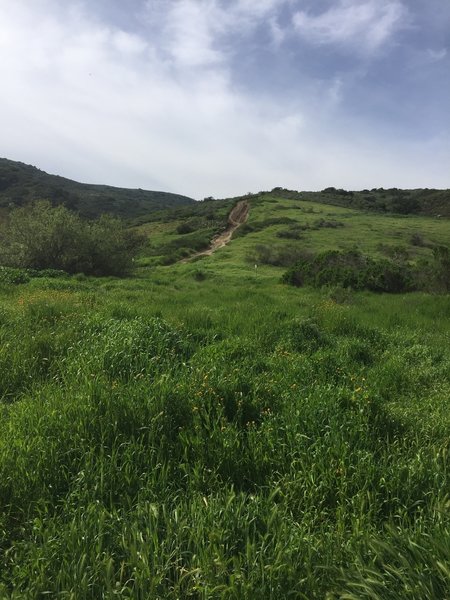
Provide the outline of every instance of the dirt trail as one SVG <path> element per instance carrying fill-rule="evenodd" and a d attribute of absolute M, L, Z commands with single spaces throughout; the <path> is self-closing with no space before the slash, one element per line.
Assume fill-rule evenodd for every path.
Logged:
<path fill-rule="evenodd" d="M 208 249 L 196 253 L 180 261 L 180 262 L 185 263 L 190 261 L 195 258 L 202 256 L 210 256 L 217 250 L 223 247 L 229 243 L 235 230 L 247 220 L 249 212 L 249 205 L 247 201 L 241 200 L 236 205 L 229 214 L 227 227 L 224 231 L 213 238 Z"/>

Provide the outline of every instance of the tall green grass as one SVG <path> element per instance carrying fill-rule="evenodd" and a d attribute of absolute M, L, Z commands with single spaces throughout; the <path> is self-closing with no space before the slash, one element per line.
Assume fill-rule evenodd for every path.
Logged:
<path fill-rule="evenodd" d="M 245 274 L 230 263 L 216 268 L 212 261 L 157 270 L 148 280 L 41 279 L 0 288 L 0 508 L 0 598 L 244 599 L 445 598 L 449 597 L 448 400 L 450 396 L 449 297 L 416 294 L 400 297 L 352 293 L 336 302 L 327 290 L 292 290 L 280 285 L 270 269 Z M 199 264 L 207 276 L 199 280 L 194 276 Z"/>
<path fill-rule="evenodd" d="M 426 218 L 373 215 L 304 201 L 254 197 L 247 228 L 230 245 L 205 260 L 148 270 L 150 264 L 191 244 L 176 229 L 186 216 L 206 217 L 205 224 L 189 241 L 207 241 L 209 214 L 225 220 L 227 207 L 205 203 L 190 214 L 164 215 L 140 227 L 150 233 L 151 246 L 139 262 L 138 277 L 128 279 L 75 277 L 4 280 L 0 285 L 0 598 L 145 599 L 343 599 L 449 598 L 449 499 L 448 461 L 450 421 L 450 301 L 448 295 L 387 295 L 338 289 L 292 289 L 280 283 L 281 269 L 253 262 L 255 246 L 273 243 L 274 234 L 281 249 L 322 250 L 359 247 L 375 257 L 400 252 L 413 262 L 431 254 L 431 245 L 446 242 L 448 222 Z M 342 223 L 340 227 L 315 227 L 322 220 Z M 284 237 L 287 226 L 301 234 Z"/>

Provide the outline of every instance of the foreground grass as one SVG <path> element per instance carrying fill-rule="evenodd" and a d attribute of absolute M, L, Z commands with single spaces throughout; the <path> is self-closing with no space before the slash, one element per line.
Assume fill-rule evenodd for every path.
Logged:
<path fill-rule="evenodd" d="M 260 268 L 258 275 L 216 255 L 209 261 L 156 270 L 150 278 L 129 280 L 34 280 L 25 285 L 0 288 L 0 396 L 0 598 L 128 598 L 155 599 L 406 598 L 448 598 L 450 593 L 448 465 L 450 374 L 450 304 L 448 296 L 348 294 L 337 301 L 328 291 L 296 290 L 280 286 L 276 269 Z"/>

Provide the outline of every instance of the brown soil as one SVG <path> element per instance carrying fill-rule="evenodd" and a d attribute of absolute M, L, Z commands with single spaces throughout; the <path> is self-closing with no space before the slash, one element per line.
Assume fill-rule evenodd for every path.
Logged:
<path fill-rule="evenodd" d="M 223 247 L 229 243 L 235 230 L 247 220 L 249 211 L 249 205 L 247 201 L 241 200 L 236 205 L 229 214 L 228 220 L 228 224 L 225 230 L 212 239 L 210 246 L 206 250 L 198 252 L 180 261 L 184 263 L 201 256 L 209 256 L 219 249 Z"/>

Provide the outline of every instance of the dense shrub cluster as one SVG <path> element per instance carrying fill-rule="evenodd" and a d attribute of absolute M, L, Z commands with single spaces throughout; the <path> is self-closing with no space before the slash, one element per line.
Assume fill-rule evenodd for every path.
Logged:
<path fill-rule="evenodd" d="M 303 228 L 300 226 L 296 226 L 294 225 L 285 230 L 282 230 L 276 233 L 277 237 L 283 239 L 289 239 L 296 240 L 301 239 L 302 235 Z"/>
<path fill-rule="evenodd" d="M 388 292 L 395 293 L 409 291 L 414 289 L 414 272 L 410 266 L 383 259 L 377 259 L 366 256 L 358 251 L 328 251 L 320 254 L 303 257 L 283 275 L 283 281 L 294 286 L 311 285 L 317 287 L 325 285 L 340 285 L 358 290 L 366 289 L 378 292 Z"/>
<path fill-rule="evenodd" d="M 263 264 L 275 266 L 289 267 L 298 261 L 306 255 L 310 255 L 303 249 L 293 245 L 283 246 L 276 246 L 264 244 L 258 244 L 248 256 L 248 261 L 251 263 Z"/>
<path fill-rule="evenodd" d="M 13 284 L 20 284 L 25 283 L 29 281 L 29 276 L 26 271 L 27 270 L 7 267 L 0 267 L 0 283 Z"/>
<path fill-rule="evenodd" d="M 85 221 L 62 205 L 54 207 L 47 201 L 40 201 L 12 211 L 8 223 L 0 233 L 1 262 L 4 266 L 40 270 L 56 269 L 71 273 L 81 272 L 86 274 L 123 276 L 131 270 L 133 259 L 143 242 L 143 238 L 133 231 L 126 229 L 120 220 L 112 216 L 104 215 L 95 221 Z"/>
<path fill-rule="evenodd" d="M 199 219 L 191 219 L 184 221 L 177 226 L 176 230 L 178 234 L 182 234 L 182 235 L 186 234 L 191 233 L 199 229 L 202 225 Z"/>
<path fill-rule="evenodd" d="M 41 270 L 16 268 L 12 267 L 4 267 L 0 266 L 0 283 L 15 284 L 20 284 L 27 283 L 32 278 L 53 278 L 62 277 L 66 275 L 65 271 L 53 269 L 45 269 Z"/>

